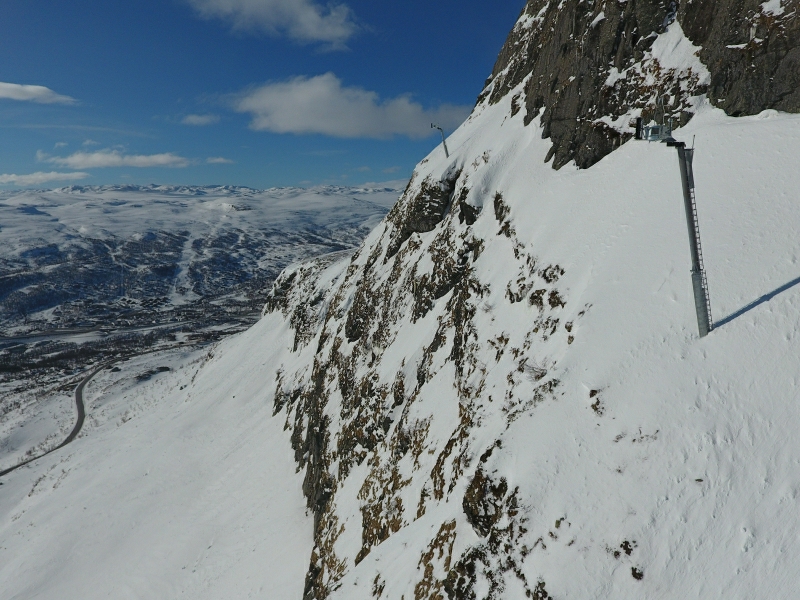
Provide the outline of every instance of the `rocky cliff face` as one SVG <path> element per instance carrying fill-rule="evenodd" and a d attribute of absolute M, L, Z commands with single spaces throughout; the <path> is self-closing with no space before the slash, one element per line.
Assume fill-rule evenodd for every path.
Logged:
<path fill-rule="evenodd" d="M 496 433 L 556 392 L 560 381 L 549 373 L 549 362 L 530 351 L 543 343 L 562 349 L 573 342 L 572 330 L 584 311 L 565 311 L 566 299 L 558 283 L 565 270 L 557 265 L 542 263 L 517 239 L 502 192 L 494 193 L 484 219 L 503 239 L 517 275 L 500 293 L 532 318 L 521 339 L 498 330 L 489 340 L 484 322 L 491 288 L 474 267 L 485 246 L 472 229 L 481 210 L 475 204 L 469 179 L 486 166 L 488 155 L 466 169 L 449 169 L 439 177 L 417 175 L 401 201 L 345 269 L 319 260 L 283 274 L 277 282 L 266 310 L 283 312 L 295 332 L 294 351 L 310 353 L 303 367 L 278 372 L 274 412 L 285 412 L 298 464 L 306 471 L 304 490 L 316 522 L 316 545 L 306 584 L 306 598 L 326 599 L 349 569 L 367 559 L 375 547 L 457 494 L 462 494 L 463 513 L 481 541 L 459 556 L 453 552 L 457 521 L 443 520 L 418 561 L 423 568 L 415 588 L 415 598 L 474 598 L 476 581 L 488 578 L 497 592 L 505 588 L 505 579 L 515 579 L 529 597 L 548 598 L 543 582 L 528 581 L 518 566 L 527 551 L 518 541 L 525 528 L 517 491 L 503 478 L 487 468 L 493 451 L 503 445 L 499 439 L 475 441 L 475 431 L 490 420 Z M 374 581 L 375 597 L 380 597 L 383 576 L 379 572 Z M 349 511 L 354 503 L 360 506 L 358 521 Z"/>
<path fill-rule="evenodd" d="M 541 406 L 556 406 L 583 437 L 607 430 L 609 445 L 639 455 L 618 459 L 643 465 L 660 432 L 639 419 L 636 408 L 625 428 L 623 412 L 609 418 L 604 382 L 588 383 L 573 373 L 590 369 L 571 358 L 592 307 L 591 295 L 582 294 L 598 255 L 578 255 L 598 231 L 593 253 L 606 253 L 609 239 L 621 236 L 620 223 L 592 195 L 601 181 L 574 183 L 549 197 L 542 191 L 556 175 L 543 161 L 589 167 L 630 138 L 629 119 L 656 114 L 656 98 L 666 96 L 666 112 L 685 124 L 708 97 L 731 114 L 753 113 L 767 107 L 798 110 L 797 27 L 792 6 L 698 0 L 682 5 L 640 1 L 598 3 L 531 0 L 514 28 L 471 118 L 453 135 L 449 159 L 438 149 L 420 163 L 398 204 L 349 262 L 317 261 L 283 272 L 264 311 L 283 314 L 293 333 L 293 358 L 281 366 L 275 379 L 274 409 L 289 430 L 298 466 L 305 474 L 304 491 L 315 520 L 315 545 L 306 580 L 305 598 L 551 598 L 545 565 L 553 552 L 565 560 L 624 565 L 625 585 L 635 585 L 645 577 L 636 539 L 630 536 L 634 508 L 600 502 L 609 519 L 589 516 L 571 502 L 576 518 L 543 495 L 560 476 L 558 463 L 537 481 L 515 476 L 515 447 L 533 447 L 529 435 Z M 582 462 L 580 478 L 600 481 L 579 491 L 593 502 L 597 490 L 614 490 L 624 466 L 596 475 Z M 563 441 L 540 428 L 537 435 L 557 447 Z M 602 199 L 613 198 L 612 183 L 605 183 Z M 547 451 L 530 460 L 549 461 Z M 634 587 L 624 597 L 641 597 Z"/>
<path fill-rule="evenodd" d="M 530 0 L 502 50 L 481 98 L 495 104 L 521 84 L 525 84 L 514 100 L 515 111 L 524 107 L 526 124 L 541 116 L 542 136 L 552 140 L 552 149 L 547 157 L 556 169 L 574 160 L 581 169 L 589 167 L 631 137 L 629 118 L 641 115 L 648 119 L 657 115 L 656 99 L 666 97 L 666 114 L 684 125 L 693 114 L 693 97 L 703 94 L 732 116 L 753 115 L 770 108 L 790 112 L 800 112 L 800 23 L 797 0 L 762 2 L 758 0 L 690 0 L 568 1 Z M 710 75 L 675 67 L 652 53 L 653 43 L 676 21 L 699 52 L 700 61 L 710 70 Z"/>

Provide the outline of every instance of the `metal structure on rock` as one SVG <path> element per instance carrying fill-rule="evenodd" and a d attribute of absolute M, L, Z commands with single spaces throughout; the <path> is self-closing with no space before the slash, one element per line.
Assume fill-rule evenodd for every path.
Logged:
<path fill-rule="evenodd" d="M 693 160 L 694 148 L 687 148 L 684 142 L 673 141 L 667 141 L 667 145 L 676 148 L 678 155 L 682 184 L 689 237 L 692 263 L 691 276 L 700 338 L 704 337 L 713 330 L 713 322 L 711 314 L 708 284 L 704 268 L 696 205 L 692 164 Z"/>
<path fill-rule="evenodd" d="M 672 120 L 663 116 L 661 124 L 644 125 L 641 116 L 635 120 L 636 135 L 634 139 L 663 142 L 677 150 L 680 169 L 692 264 L 691 275 L 698 327 L 700 337 L 704 337 L 713 330 L 708 284 L 704 268 L 694 187 L 693 168 L 694 148 L 686 148 L 686 144 L 675 140 L 672 136 Z"/>
<path fill-rule="evenodd" d="M 431 128 L 437 129 L 439 130 L 442 137 L 442 141 L 445 153 L 447 158 L 449 158 L 449 152 L 447 147 L 446 144 L 444 133 L 442 128 L 432 123 L 431 124 Z"/>

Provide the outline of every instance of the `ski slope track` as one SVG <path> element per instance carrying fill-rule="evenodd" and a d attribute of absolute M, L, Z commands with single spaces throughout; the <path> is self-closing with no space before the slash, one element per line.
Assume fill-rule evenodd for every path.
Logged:
<path fill-rule="evenodd" d="M 278 278 L 258 324 L 204 352 L 144 358 L 116 373 L 100 372 L 85 391 L 96 421 L 69 446 L 9 475 L 0 489 L 0 587 L 4 598 L 125 598 L 488 599 L 795 598 L 800 570 L 800 265 L 800 116 L 768 110 L 752 116 L 731 118 L 698 95 L 692 97 L 693 116 L 674 136 L 695 146 L 694 170 L 700 231 L 716 329 L 699 339 L 692 296 L 688 241 L 676 152 L 662 144 L 629 140 L 584 171 L 570 163 L 555 171 L 545 160 L 553 143 L 515 107 L 524 82 L 495 102 L 483 97 L 468 120 L 448 138 L 449 158 L 440 146 L 421 162 L 401 199 L 350 258 L 325 257 L 289 267 Z M 169 361 L 172 371 L 139 382 L 155 361 Z"/>

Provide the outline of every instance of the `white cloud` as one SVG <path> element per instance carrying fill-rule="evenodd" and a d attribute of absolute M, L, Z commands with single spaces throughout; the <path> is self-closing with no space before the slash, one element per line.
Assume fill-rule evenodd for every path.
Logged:
<path fill-rule="evenodd" d="M 382 101 L 377 93 L 357 87 L 343 87 L 341 82 L 332 72 L 311 78 L 297 77 L 285 82 L 267 84 L 242 94 L 234 104 L 237 111 L 251 114 L 253 119 L 250 125 L 252 129 L 277 133 L 320 134 L 345 138 L 365 138 L 386 139 L 398 134 L 413 138 L 423 138 L 431 135 L 430 122 L 435 122 L 446 129 L 454 129 L 469 115 L 471 108 L 467 106 L 442 105 L 436 109 L 426 109 L 406 95 Z"/>
<path fill-rule="evenodd" d="M 209 157 L 211 158 L 207 158 L 206 162 L 209 164 L 233 164 L 234 162 L 235 161 L 222 157 Z"/>
<path fill-rule="evenodd" d="M 183 124 L 195 126 L 202 126 L 214 124 L 219 121 L 219 116 L 212 114 L 199 115 L 195 114 L 191 114 L 184 117 L 181 122 Z"/>
<path fill-rule="evenodd" d="M 165 153 L 149 155 L 127 155 L 117 150 L 106 149 L 95 152 L 77 152 L 66 157 L 49 156 L 41 151 L 37 152 L 37 160 L 75 169 L 84 169 L 114 167 L 186 167 L 191 163 L 188 159 L 172 153 Z"/>
<path fill-rule="evenodd" d="M 30 101 L 45 104 L 75 104 L 77 101 L 73 98 L 63 95 L 59 95 L 47 87 L 35 85 L 24 85 L 0 82 L 0 99 L 8 99 L 20 101 Z"/>
<path fill-rule="evenodd" d="M 89 139 L 88 139 L 84 141 L 82 145 L 85 146 L 101 145 L 100 144 L 100 143 L 96 141 Z"/>
<path fill-rule="evenodd" d="M 54 145 L 55 150 L 56 149 L 68 146 L 68 143 L 64 142 L 59 142 Z"/>
<path fill-rule="evenodd" d="M 335 47 L 341 47 L 358 29 L 351 10 L 346 5 L 330 3 L 324 6 L 312 0 L 187 0 L 204 18 L 221 18 L 231 23 L 234 28 L 242 30 L 259 30 L 275 36 L 284 35 L 300 42 L 323 42 Z"/>
<path fill-rule="evenodd" d="M 90 176 L 88 173 L 78 172 L 67 173 L 55 172 L 37 172 L 25 175 L 7 174 L 0 175 L 0 184 L 11 184 L 23 186 L 39 185 L 55 181 L 66 181 L 84 179 Z"/>

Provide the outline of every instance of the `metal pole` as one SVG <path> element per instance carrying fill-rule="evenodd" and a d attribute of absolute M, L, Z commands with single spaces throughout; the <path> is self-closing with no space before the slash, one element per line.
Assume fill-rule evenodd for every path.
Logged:
<path fill-rule="evenodd" d="M 446 154 L 446 157 L 449 158 L 449 152 L 447 147 L 446 144 L 444 133 L 442 128 L 432 123 L 430 128 L 434 128 L 439 130 L 441 134 L 444 150 Z"/>
<path fill-rule="evenodd" d="M 705 277 L 696 208 L 694 197 L 694 185 L 692 165 L 694 149 L 685 149 L 685 142 L 668 142 L 668 145 L 675 147 L 678 154 L 690 246 L 692 266 L 691 275 L 699 333 L 700 337 L 705 337 L 713 328 L 713 322 L 711 316 L 709 295 L 706 277 Z"/>

